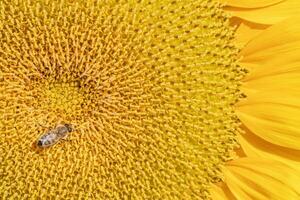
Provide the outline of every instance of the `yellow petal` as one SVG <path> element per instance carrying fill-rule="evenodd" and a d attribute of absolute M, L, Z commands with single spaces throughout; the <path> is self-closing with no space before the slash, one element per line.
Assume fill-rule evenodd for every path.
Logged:
<path fill-rule="evenodd" d="M 266 200 L 299 199 L 300 191 L 299 183 L 300 177 L 298 172 L 292 168 L 282 163 L 276 161 L 256 159 L 250 158 L 241 158 L 230 163 L 230 165 L 225 168 L 224 172 L 225 178 L 225 182 L 229 189 L 236 199 L 241 200 Z"/>
<path fill-rule="evenodd" d="M 300 9 L 300 1 L 298 0 L 287 0 L 283 1 L 273 1 L 275 4 L 272 3 L 272 1 L 267 2 L 265 5 L 269 5 L 268 6 L 262 7 L 265 3 L 259 4 L 257 5 L 255 9 L 251 8 L 250 3 L 251 5 L 252 1 L 248 1 L 249 2 L 243 5 L 243 3 L 239 4 L 240 3 L 236 3 L 235 7 L 228 7 L 225 9 L 233 14 L 231 15 L 241 18 L 241 19 L 257 23 L 264 24 L 275 24 L 282 21 L 283 20 L 294 15 L 298 14 Z M 257 3 L 259 1 L 257 0 L 258 1 L 253 1 L 253 2 Z M 231 0 L 228 4 L 230 5 Z M 245 3 L 246 0 L 244 0 Z M 231 5 L 234 6 L 234 4 Z M 255 5 L 254 3 L 252 4 Z M 259 7 L 261 8 L 256 8 Z"/>
<path fill-rule="evenodd" d="M 282 52 L 281 49 L 285 47 L 285 45 L 292 45 L 288 43 L 293 43 L 300 40 L 300 15 L 296 16 L 292 17 L 267 29 L 260 34 L 254 39 L 241 51 L 241 55 L 244 56 L 243 62 L 264 62 L 265 58 L 261 56 L 271 55 L 271 53 Z M 277 46 L 282 46 L 281 48 Z"/>
<path fill-rule="evenodd" d="M 279 67 L 277 71 L 265 71 L 268 75 L 258 74 L 258 77 L 253 76 L 254 78 L 246 81 L 243 85 L 242 89 L 247 96 L 247 99 L 240 102 L 237 106 L 237 113 L 240 119 L 244 124 L 247 127 L 255 134 L 271 143 L 294 149 L 300 149 L 300 100 L 299 102 L 300 94 L 300 71 L 292 71 L 293 68 L 290 68 L 290 72 L 283 64 L 282 68 L 287 70 L 285 73 L 281 72 Z"/>
<path fill-rule="evenodd" d="M 300 111 L 299 107 L 291 106 L 283 104 L 268 102 L 261 102 L 249 101 L 241 105 L 237 109 L 237 114 L 239 118 L 243 123 L 249 129 L 258 136 L 272 143 L 282 146 L 286 147 L 300 150 Z"/>
<path fill-rule="evenodd" d="M 285 65 L 283 63 L 282 67 L 274 65 L 274 68 L 267 68 L 268 66 L 266 64 L 266 69 L 260 68 L 253 66 L 248 77 L 244 81 L 242 88 L 243 92 L 248 96 L 246 101 L 243 100 L 238 104 L 241 105 L 248 101 L 249 102 L 266 102 L 284 104 L 292 106 L 300 107 L 300 100 L 299 102 L 300 95 L 300 62 L 296 63 L 292 63 Z M 248 69 L 250 68 L 248 64 Z"/>
<path fill-rule="evenodd" d="M 222 186 L 218 186 L 214 184 L 213 184 L 210 189 L 211 198 L 214 200 L 224 200 L 229 199 L 227 200 L 232 200 L 236 199 L 234 197 L 228 188 L 225 184 L 222 184 Z"/>
<path fill-rule="evenodd" d="M 300 56 L 299 58 L 300 50 L 300 17 L 298 16 L 289 19 L 283 22 L 273 26 L 268 29 L 264 31 L 248 43 L 244 48 L 241 53 L 243 57 L 241 64 L 250 70 L 250 75 L 249 73 L 245 79 L 246 83 L 247 82 L 253 79 L 261 78 L 264 76 L 275 75 L 283 73 L 291 72 L 295 72 L 299 71 L 300 67 Z"/>
<path fill-rule="evenodd" d="M 275 71 L 279 69 L 284 70 L 278 65 L 290 65 L 290 63 L 295 63 L 295 61 L 298 65 L 300 61 L 299 55 L 300 51 L 300 43 L 299 38 L 295 38 L 294 42 L 291 43 L 290 44 L 288 40 L 285 44 L 278 44 L 275 46 L 271 47 L 271 46 L 261 49 L 257 49 L 259 47 L 255 47 L 257 51 L 250 54 L 244 54 L 248 49 L 249 45 L 253 42 L 252 41 L 246 46 L 244 52 L 241 53 L 243 53 L 244 57 L 241 63 L 247 64 L 249 63 L 253 65 L 255 64 L 258 69 L 266 71 L 273 70 L 274 72 L 274 67 L 276 68 Z M 274 44 L 278 41 L 274 40 Z M 261 36 L 257 36 L 257 38 L 259 37 Z M 272 37 L 272 35 L 269 36 Z M 283 40 L 285 39 L 280 39 Z M 298 67 L 300 66 L 295 66 Z"/>
<path fill-rule="evenodd" d="M 298 116 L 300 115 L 300 60 L 299 56 L 300 52 L 300 17 L 298 16 L 289 19 L 282 23 L 273 26 L 265 31 L 249 42 L 242 52 L 244 57 L 242 63 L 246 68 L 250 69 L 250 74 L 245 80 L 243 88 L 248 97 L 246 101 L 240 102 L 237 109 L 237 113 L 244 124 L 255 134 L 271 143 L 294 149 L 300 149 L 300 121 Z"/>
<path fill-rule="evenodd" d="M 299 53 L 297 52 L 291 52 L 290 50 L 290 56 L 286 56 L 282 54 L 281 56 L 277 55 L 279 56 L 274 55 L 273 59 L 269 59 L 269 60 L 266 59 L 264 64 L 246 63 L 240 63 L 243 67 L 247 68 L 250 71 L 244 79 L 244 82 L 249 83 L 248 82 L 263 78 L 267 76 L 271 76 L 278 75 L 285 73 L 299 73 L 300 69 L 300 60 L 298 61 L 296 57 Z M 293 60 L 294 54 L 295 56 L 295 60 Z"/>
<path fill-rule="evenodd" d="M 280 2 L 285 1 L 283 0 L 218 0 L 228 6 L 244 8 L 257 8 L 269 6 L 273 5 Z"/>
<path fill-rule="evenodd" d="M 248 157 L 257 158 L 265 158 L 267 159 L 279 161 L 288 165 L 292 167 L 300 172 L 300 151 L 287 148 L 272 144 L 256 136 L 252 133 L 249 131 L 247 131 L 246 134 L 241 135 L 240 134 L 238 139 L 241 146 L 243 150 Z"/>
<path fill-rule="evenodd" d="M 256 37 L 258 35 L 269 26 L 262 25 L 245 22 L 241 22 L 238 26 L 236 33 L 236 37 L 235 37 L 237 44 L 244 46 L 246 44 L 252 39 Z"/>
<path fill-rule="evenodd" d="M 240 103 L 242 106 L 244 103 L 249 104 L 253 104 L 253 102 L 267 102 L 274 103 L 283 104 L 291 106 L 300 107 L 300 100 L 299 102 L 300 94 L 300 69 L 297 68 L 298 71 L 293 71 L 291 72 L 287 71 L 284 73 L 279 73 L 274 75 L 264 76 L 256 76 L 252 79 L 245 81 L 242 87 L 244 90 L 248 90 L 251 92 L 245 92 L 248 98 Z"/>

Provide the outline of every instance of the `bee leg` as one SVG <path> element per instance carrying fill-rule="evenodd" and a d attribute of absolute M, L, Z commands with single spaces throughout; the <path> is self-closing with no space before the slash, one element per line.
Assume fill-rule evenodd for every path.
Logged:
<path fill-rule="evenodd" d="M 50 129 L 50 127 L 44 125 L 37 121 L 37 124 L 41 127 L 45 128 L 46 129 Z"/>
<path fill-rule="evenodd" d="M 72 141 L 72 139 L 68 138 L 67 135 L 63 137 L 60 139 L 63 141 Z"/>

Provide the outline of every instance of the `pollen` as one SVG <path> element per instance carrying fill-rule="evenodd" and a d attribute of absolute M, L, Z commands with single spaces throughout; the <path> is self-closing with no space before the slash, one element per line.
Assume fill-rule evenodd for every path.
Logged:
<path fill-rule="evenodd" d="M 234 112 L 234 105 L 242 95 L 239 89 L 241 79 L 245 72 L 237 63 L 238 51 L 234 44 L 234 31 L 229 25 L 229 21 L 220 4 L 210 0 L 181 1 L 175 0 L 151 1 L 153 0 L 133 1 L 114 0 L 110 1 L 78 0 L 53 1 L 15 0 L 5 0 L 0 2 L 0 122 L 0 161 L 0 196 L 7 198 L 54 198 L 58 196 L 65 199 L 71 198 L 96 199 L 204 199 L 208 198 L 209 185 L 222 179 L 221 168 L 224 163 L 234 157 L 233 149 L 238 146 L 236 136 L 239 132 L 239 122 Z M 71 134 L 70 141 L 58 144 L 39 153 L 30 144 L 48 127 L 54 126 L 62 120 L 75 125 L 76 131 Z"/>

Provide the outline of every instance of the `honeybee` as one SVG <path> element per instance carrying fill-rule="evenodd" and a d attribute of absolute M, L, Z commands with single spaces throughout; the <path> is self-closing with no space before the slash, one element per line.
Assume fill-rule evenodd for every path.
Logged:
<path fill-rule="evenodd" d="M 64 139 L 69 135 L 67 134 L 71 132 L 74 130 L 71 124 L 59 124 L 53 129 L 43 134 L 37 141 L 37 146 L 41 148 L 45 148 L 53 145 L 57 143 L 59 140 Z"/>

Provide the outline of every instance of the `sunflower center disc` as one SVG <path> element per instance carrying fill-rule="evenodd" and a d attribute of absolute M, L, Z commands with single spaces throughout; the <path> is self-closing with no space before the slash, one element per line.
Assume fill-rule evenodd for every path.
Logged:
<path fill-rule="evenodd" d="M 79 89 L 76 85 L 76 83 L 57 83 L 55 84 L 51 84 L 47 87 L 46 88 L 43 84 L 42 91 L 42 97 L 39 99 L 40 105 L 43 109 L 51 111 L 58 113 L 63 112 L 67 113 L 67 115 L 71 115 L 75 113 L 77 109 L 81 109 L 81 105 L 84 101 L 84 99 Z"/>
<path fill-rule="evenodd" d="M 173 0 L 155 1 L 103 1 L 85 0 L 63 1 L 5 0 L 0 3 L 0 38 L 1 94 L 0 107 L 1 125 L 0 150 L 1 154 L 0 171 L 5 172 L 0 183 L 0 196 L 22 198 L 26 195 L 32 198 L 43 198 L 51 199 L 59 196 L 64 199 L 76 196 L 85 199 L 204 199 L 208 197 L 208 186 L 222 177 L 219 169 L 225 161 L 231 159 L 233 150 L 238 145 L 235 139 L 239 124 L 232 108 L 239 98 L 239 83 L 244 71 L 236 64 L 238 51 L 233 44 L 234 31 L 229 27 L 228 19 L 218 4 L 210 0 L 180 1 Z M 41 129 L 38 122 L 52 126 L 62 119 L 80 127 L 72 136 L 72 141 L 57 145 L 38 154 L 30 148 L 30 143 L 38 136 Z"/>

